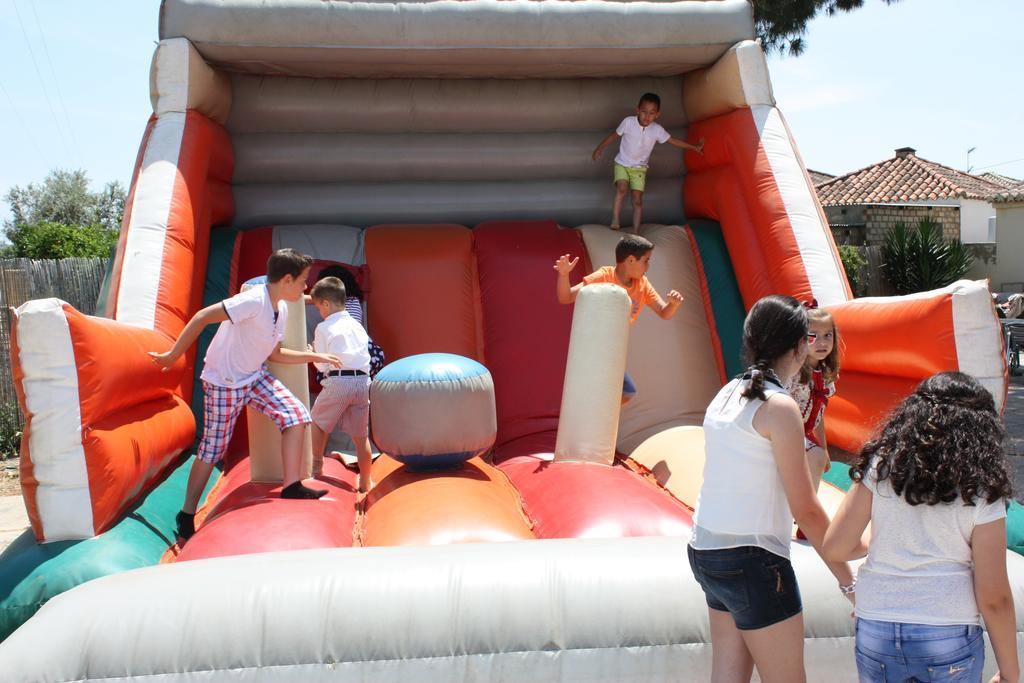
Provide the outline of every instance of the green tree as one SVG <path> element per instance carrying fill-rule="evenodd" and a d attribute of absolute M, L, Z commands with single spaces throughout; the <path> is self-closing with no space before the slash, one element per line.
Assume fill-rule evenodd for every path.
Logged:
<path fill-rule="evenodd" d="M 118 181 L 110 182 L 99 192 L 90 192 L 88 175 L 82 170 L 67 171 L 61 168 L 50 172 L 41 185 L 30 184 L 24 188 L 17 186 L 10 189 L 5 197 L 11 208 L 13 220 L 5 221 L 5 229 L 15 225 L 26 225 L 45 221 L 70 225 L 100 225 L 109 229 L 119 230 L 127 193 Z"/>
<path fill-rule="evenodd" d="M 806 24 L 822 11 L 830 16 L 840 11 L 848 12 L 863 6 L 865 0 L 753 0 L 756 33 L 767 53 L 788 51 L 793 56 L 801 55 L 805 47 L 803 36 L 806 31 Z M 892 4 L 900 0 L 883 0 L 888 4 Z"/>
<path fill-rule="evenodd" d="M 108 256 L 116 241 L 126 201 L 126 192 L 119 182 L 109 182 L 100 192 L 90 192 L 88 175 L 82 170 L 69 171 L 58 169 L 49 173 L 41 185 L 16 186 L 10 189 L 4 197 L 11 207 L 11 218 L 4 221 L 4 234 L 10 244 L 2 249 L 2 256 L 42 259 L 81 256 Z"/>

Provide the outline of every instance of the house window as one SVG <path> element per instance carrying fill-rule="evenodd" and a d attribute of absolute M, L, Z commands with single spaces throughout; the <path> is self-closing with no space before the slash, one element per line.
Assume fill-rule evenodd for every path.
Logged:
<path fill-rule="evenodd" d="M 987 241 L 990 243 L 996 243 L 996 238 L 997 218 L 994 216 L 988 218 L 988 237 Z"/>

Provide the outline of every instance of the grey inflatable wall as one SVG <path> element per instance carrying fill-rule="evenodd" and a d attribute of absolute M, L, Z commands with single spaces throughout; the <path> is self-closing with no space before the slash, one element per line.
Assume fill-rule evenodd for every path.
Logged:
<path fill-rule="evenodd" d="M 187 37 L 210 64 L 250 73 L 355 78 L 559 78 L 675 75 L 710 65 L 733 44 L 754 36 L 751 6 L 747 0 L 655 0 L 646 2 L 594 0 L 433 0 L 350 2 L 346 0 L 293 0 L 271 3 L 261 0 L 164 0 L 161 9 L 160 38 Z"/>
<path fill-rule="evenodd" d="M 591 160 L 592 149 L 634 109 L 640 95 L 650 91 L 662 95 L 662 124 L 676 137 L 686 137 L 682 73 L 710 64 L 753 30 L 746 0 L 624 3 L 589 0 L 540 2 L 481 0 L 400 3 L 297 0 L 276 14 L 255 0 L 225 2 L 165 0 L 161 17 L 161 38 L 186 37 L 209 64 L 230 74 L 232 104 L 227 123 L 236 154 L 234 189 L 237 227 L 310 223 L 366 225 L 388 222 L 452 222 L 468 224 L 500 219 L 553 219 L 567 225 L 610 222 L 613 146 L 598 163 Z M 677 224 L 682 221 L 683 154 L 664 144 L 652 155 L 645 200 L 645 221 Z"/>
<path fill-rule="evenodd" d="M 686 124 L 681 103 L 681 78 L 558 80 L 353 80 L 264 77 L 237 74 L 232 78 L 233 108 L 227 123 L 235 148 L 236 225 L 240 227 L 309 222 L 367 225 L 386 222 L 457 222 L 471 225 L 485 220 L 551 218 L 566 224 L 609 221 L 614 149 L 596 164 L 590 157 L 594 148 L 631 110 L 640 94 L 651 90 L 664 94 L 662 122 L 675 136 L 684 137 Z M 648 177 L 647 219 L 667 222 L 682 215 L 683 154 L 669 145 L 655 151 Z"/>

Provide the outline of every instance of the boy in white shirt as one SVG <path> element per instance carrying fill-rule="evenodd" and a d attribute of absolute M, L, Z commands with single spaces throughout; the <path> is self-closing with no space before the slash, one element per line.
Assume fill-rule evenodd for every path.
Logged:
<path fill-rule="evenodd" d="M 604 149 L 618 137 L 622 138 L 619 151 L 615 158 L 614 171 L 614 182 L 616 187 L 611 228 L 615 230 L 620 229 L 620 212 L 627 190 L 631 192 L 633 211 L 633 231 L 638 232 L 641 224 L 643 195 L 649 158 L 655 144 L 666 143 L 685 150 L 692 150 L 702 154 L 704 143 L 703 138 L 695 145 L 673 137 L 656 121 L 660 115 L 660 97 L 653 93 L 645 93 L 640 97 L 635 116 L 628 116 L 619 124 L 618 128 L 602 140 L 591 156 L 594 161 L 600 159 Z"/>
<path fill-rule="evenodd" d="M 204 427 L 202 439 L 190 472 L 184 504 L 176 519 L 179 537 L 187 541 L 194 533 L 194 517 L 202 492 L 215 465 L 223 458 L 239 414 L 248 403 L 274 421 L 282 434 L 283 483 L 281 498 L 318 499 L 327 491 L 308 488 L 300 481 L 301 451 L 305 426 L 311 420 L 305 406 L 263 365 L 267 360 L 289 364 L 321 362 L 340 367 L 341 361 L 332 355 L 295 351 L 281 347 L 287 318 L 287 308 L 281 301 L 294 302 L 302 298 L 312 259 L 291 249 L 280 249 L 270 256 L 267 267 L 267 284 L 259 285 L 199 311 L 187 324 L 170 350 L 164 353 L 150 352 L 152 360 L 166 372 L 195 341 L 208 324 L 221 323 L 206 353 L 202 375 L 204 398 Z"/>
<path fill-rule="evenodd" d="M 359 470 L 358 491 L 364 493 L 369 489 L 372 458 L 368 436 L 370 367 L 369 338 L 361 324 L 346 311 L 347 292 L 342 281 L 335 277 L 327 277 L 315 283 L 310 296 L 323 320 L 314 331 L 313 350 L 338 358 L 341 362 L 340 369 L 331 369 L 328 364 L 316 363 L 317 368 L 325 373 L 321 391 L 312 408 L 313 433 L 312 440 L 314 477 L 322 474 L 324 452 L 329 435 L 340 422 L 341 429 L 349 435 L 356 447 Z"/>

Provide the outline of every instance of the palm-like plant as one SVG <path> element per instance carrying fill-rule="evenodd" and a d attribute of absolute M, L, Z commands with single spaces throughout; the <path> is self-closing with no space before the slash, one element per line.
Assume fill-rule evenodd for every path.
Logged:
<path fill-rule="evenodd" d="M 883 248 L 883 272 L 897 294 L 907 294 L 939 288 L 955 282 L 969 270 L 973 262 L 973 256 L 958 239 L 947 240 L 943 237 L 940 225 L 927 218 L 919 221 L 914 228 L 909 229 L 902 223 L 897 223 L 886 236 Z"/>

